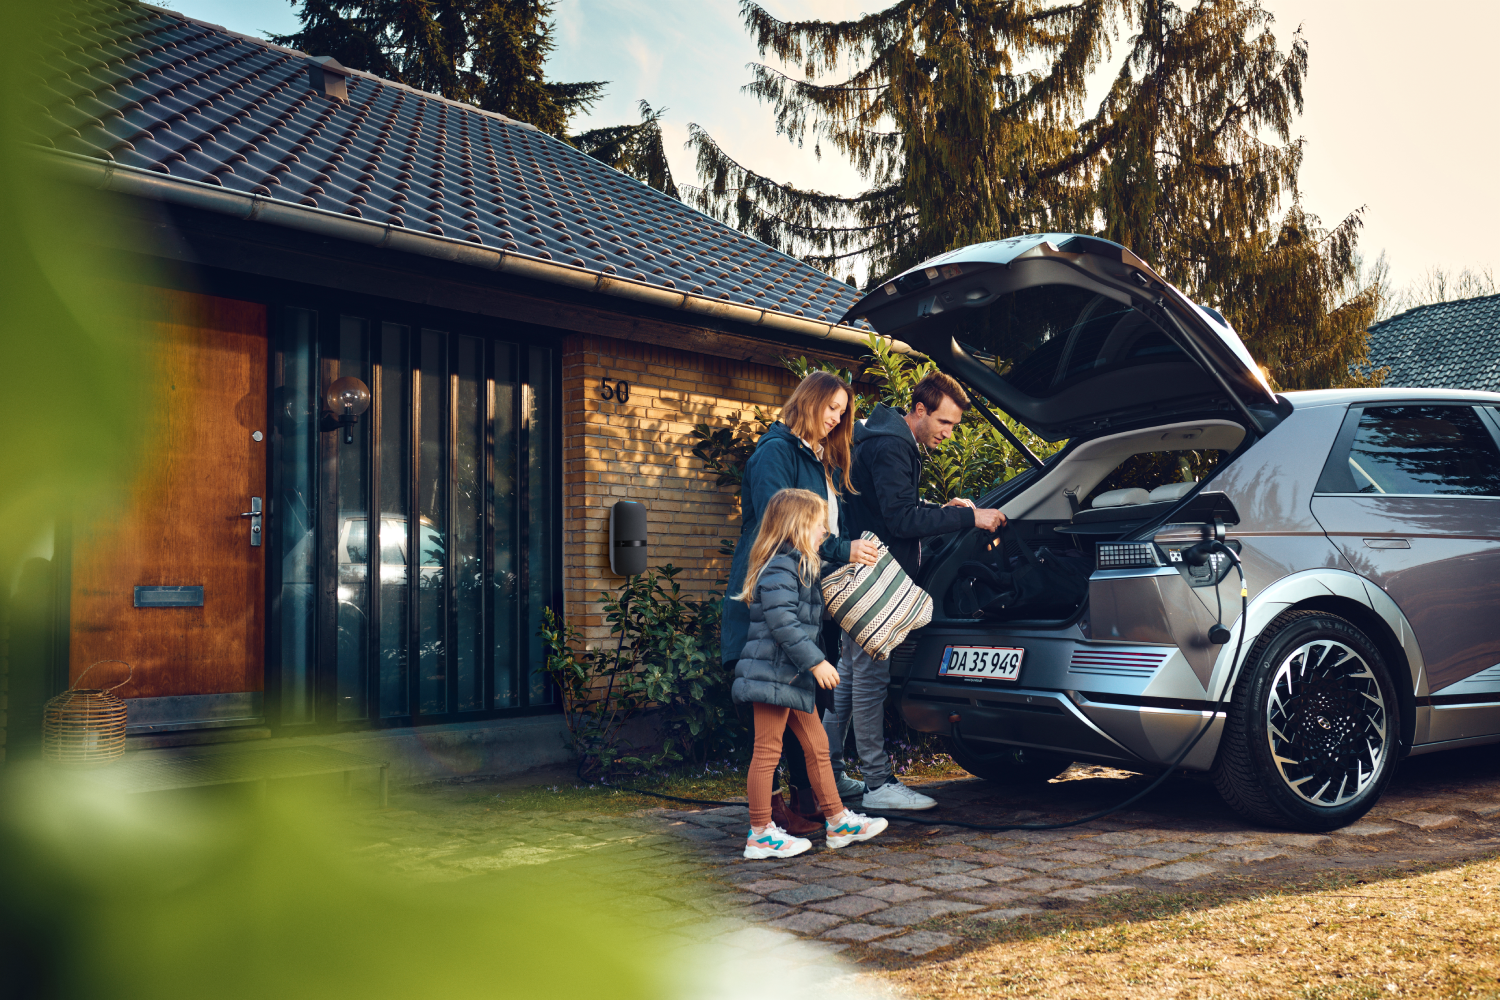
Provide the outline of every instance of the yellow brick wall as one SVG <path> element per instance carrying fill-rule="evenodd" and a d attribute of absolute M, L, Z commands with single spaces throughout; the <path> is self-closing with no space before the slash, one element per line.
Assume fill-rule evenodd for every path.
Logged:
<path fill-rule="evenodd" d="M 564 580 L 567 617 L 591 643 L 609 635 L 596 601 L 601 590 L 616 590 L 623 581 L 608 571 L 608 508 L 621 498 L 646 504 L 650 534 L 649 566 L 669 564 L 684 568 L 678 579 L 694 596 L 716 589 L 716 582 L 727 575 L 728 561 L 718 553 L 721 538 L 738 538 L 738 503 L 732 487 L 720 487 L 692 454 L 694 424 L 720 426 L 739 414 L 750 418 L 758 405 L 774 418 L 797 379 L 783 368 L 598 336 L 572 335 L 565 340 L 562 367 L 564 422 Z M 602 398 L 599 388 L 605 378 L 630 382 L 629 400 L 623 404 Z"/>

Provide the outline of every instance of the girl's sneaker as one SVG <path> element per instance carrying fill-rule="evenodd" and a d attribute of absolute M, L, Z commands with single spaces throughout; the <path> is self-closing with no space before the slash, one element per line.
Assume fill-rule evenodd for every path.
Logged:
<path fill-rule="evenodd" d="M 752 828 L 748 834 L 743 857 L 748 859 L 790 858 L 811 849 L 811 841 L 792 836 L 772 822 L 761 833 L 756 834 Z"/>
<path fill-rule="evenodd" d="M 826 840 L 828 847 L 835 849 L 872 838 L 885 830 L 889 822 L 883 817 L 869 817 L 847 809 L 837 821 L 831 820 L 826 821 Z"/>

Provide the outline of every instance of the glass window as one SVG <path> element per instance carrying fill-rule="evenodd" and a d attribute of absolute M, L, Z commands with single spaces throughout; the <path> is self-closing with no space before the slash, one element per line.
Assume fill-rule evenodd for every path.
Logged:
<path fill-rule="evenodd" d="M 399 725 L 552 703 L 537 632 L 545 607 L 559 605 L 560 533 L 556 360 L 553 351 L 392 322 L 377 316 L 325 318 L 322 340 L 308 333 L 321 357 L 321 385 L 347 374 L 361 378 L 373 392 L 372 408 L 352 427 L 353 443 L 344 444 L 344 429 L 319 420 L 317 399 L 312 399 L 303 433 L 309 453 L 301 478 L 320 483 L 321 510 L 315 526 L 282 538 L 287 560 L 286 581 L 303 587 L 302 632 L 283 629 L 284 642 L 310 644 L 300 661 L 287 656 L 286 685 L 302 684 L 300 701 L 289 699 L 285 711 L 323 722 L 337 692 L 337 721 L 382 720 Z M 337 602 L 328 579 L 337 573 Z M 292 492 L 309 488 L 286 480 Z M 318 647 L 334 655 L 312 656 Z"/>
<path fill-rule="evenodd" d="M 1142 453 L 1130 457 L 1098 483 L 1081 501 L 1081 506 L 1087 509 L 1098 495 L 1118 489 L 1139 488 L 1149 492 L 1182 483 L 1196 484 L 1214 471 L 1229 453 L 1223 450 L 1201 449 L 1200 450 Z"/>
<path fill-rule="evenodd" d="M 409 715 L 409 577 L 404 553 L 410 512 L 409 495 L 412 474 L 410 420 L 411 399 L 410 372 L 407 365 L 408 327 L 385 322 L 381 330 L 380 390 L 376 398 L 380 421 L 379 470 L 379 503 L 382 553 L 379 580 L 379 715 L 384 718 Z"/>
<path fill-rule="evenodd" d="M 337 579 L 336 642 L 337 677 L 336 686 L 338 720 L 362 719 L 368 716 L 369 616 L 372 603 L 368 537 L 366 521 L 370 490 L 369 446 L 371 427 L 366 418 L 351 428 L 353 443 L 344 443 L 344 434 L 337 431 L 324 435 L 325 447 L 336 449 L 337 475 Z M 338 355 L 328 362 L 325 386 L 340 377 L 353 376 L 371 386 L 368 320 L 341 315 L 338 336 Z"/>
<path fill-rule="evenodd" d="M 494 708 L 516 707 L 521 704 L 519 665 L 524 658 L 519 619 L 521 602 L 519 544 L 519 469 L 517 463 L 518 448 L 520 387 L 516 372 L 516 348 L 498 343 L 495 347 L 492 411 L 494 431 L 493 452 L 493 629 Z"/>
<path fill-rule="evenodd" d="M 457 683 L 456 710 L 462 712 L 485 709 L 484 686 L 484 629 L 483 584 L 485 571 L 483 553 L 487 464 L 485 460 L 486 397 L 485 393 L 484 342 L 475 337 L 461 336 L 454 337 L 454 456 L 452 550 L 453 588 L 456 624 L 454 662 Z"/>
<path fill-rule="evenodd" d="M 1347 459 L 1353 492 L 1372 494 L 1423 494 L 1500 496 L 1500 458 L 1493 439 L 1472 407 L 1458 406 L 1419 405 L 1366 407 L 1361 415 Z"/>
<path fill-rule="evenodd" d="M 553 479 L 556 467 L 554 437 L 556 433 L 551 386 L 551 351 L 533 346 L 529 351 L 527 388 L 527 521 L 529 529 L 526 552 L 528 577 L 526 646 L 529 650 L 528 704 L 535 705 L 551 702 L 551 685 L 543 669 L 538 632 L 543 623 L 544 608 L 557 605 L 554 568 L 558 540 Z"/>
<path fill-rule="evenodd" d="M 318 388 L 315 376 L 317 327 L 317 312 L 305 309 L 287 309 L 282 312 L 282 335 L 274 362 L 271 430 L 276 492 L 270 503 L 274 537 L 279 539 L 281 563 L 280 596 L 276 611 L 280 643 L 281 718 L 284 725 L 313 722 L 316 654 L 315 604 L 317 563 L 314 474 L 318 439 Z"/>
<path fill-rule="evenodd" d="M 417 576 L 418 586 L 418 684 L 419 710 L 424 714 L 440 714 L 448 712 L 446 534 L 448 514 L 449 467 L 447 445 L 449 415 L 447 350 L 447 333 L 423 329 L 420 341 L 418 476 Z"/>
<path fill-rule="evenodd" d="M 1034 398 L 1049 398 L 1082 380 L 1106 371 L 1175 359 L 1188 360 L 1166 334 L 1140 312 L 1107 297 L 1070 285 L 1039 285 L 1001 295 L 989 307 L 959 309 L 953 319 L 953 336 L 975 357 L 991 365 L 1016 389 Z"/>

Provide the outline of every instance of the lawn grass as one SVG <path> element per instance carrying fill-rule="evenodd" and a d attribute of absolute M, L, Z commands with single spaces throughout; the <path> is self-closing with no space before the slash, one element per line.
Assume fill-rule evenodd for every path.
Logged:
<path fill-rule="evenodd" d="M 882 974 L 918 998 L 1045 997 L 1049 1000 L 1111 998 L 1296 998 L 1300 1000 L 1351 1000 L 1380 997 L 1500 998 L 1500 859 L 1493 858 L 1411 872 L 1337 873 L 1296 885 L 1225 888 L 1215 894 L 1140 894 L 1103 901 L 1091 908 L 1029 918 L 987 929 L 978 921 L 953 922 L 946 930 L 967 935 L 972 946 L 945 960 L 904 962 Z"/>

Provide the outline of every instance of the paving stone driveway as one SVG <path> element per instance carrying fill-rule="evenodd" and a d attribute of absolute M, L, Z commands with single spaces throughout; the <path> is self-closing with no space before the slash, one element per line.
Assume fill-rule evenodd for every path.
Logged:
<path fill-rule="evenodd" d="M 740 856 L 749 817 L 744 806 L 657 808 L 620 818 L 580 812 L 550 815 L 507 827 L 507 840 L 478 843 L 443 817 L 423 820 L 453 838 L 446 853 L 435 847 L 401 849 L 399 834 L 382 845 L 397 863 L 448 878 L 608 848 L 593 857 L 598 875 L 638 912 L 659 912 L 664 932 L 686 944 L 713 940 L 749 957 L 770 952 L 817 973 L 816 982 L 849 974 L 848 958 L 940 955 L 989 923 L 1080 907 L 1109 894 L 1188 892 L 1222 883 L 1294 881 L 1332 870 L 1403 867 L 1475 857 L 1500 849 L 1500 749 L 1487 748 L 1412 759 L 1405 763 L 1385 798 L 1361 822 L 1324 836 L 1246 826 L 1223 806 L 1203 777 L 1174 777 L 1140 809 L 1066 830 L 990 832 L 897 823 L 876 840 L 832 852 L 817 842 L 813 850 L 788 862 L 748 861 Z M 1101 768 L 1075 767 L 1061 779 L 1021 796 L 972 778 L 923 785 L 942 805 L 922 818 L 987 824 L 1059 821 L 1112 805 L 1143 785 L 1143 778 Z M 392 815 L 374 823 L 411 823 Z"/>

